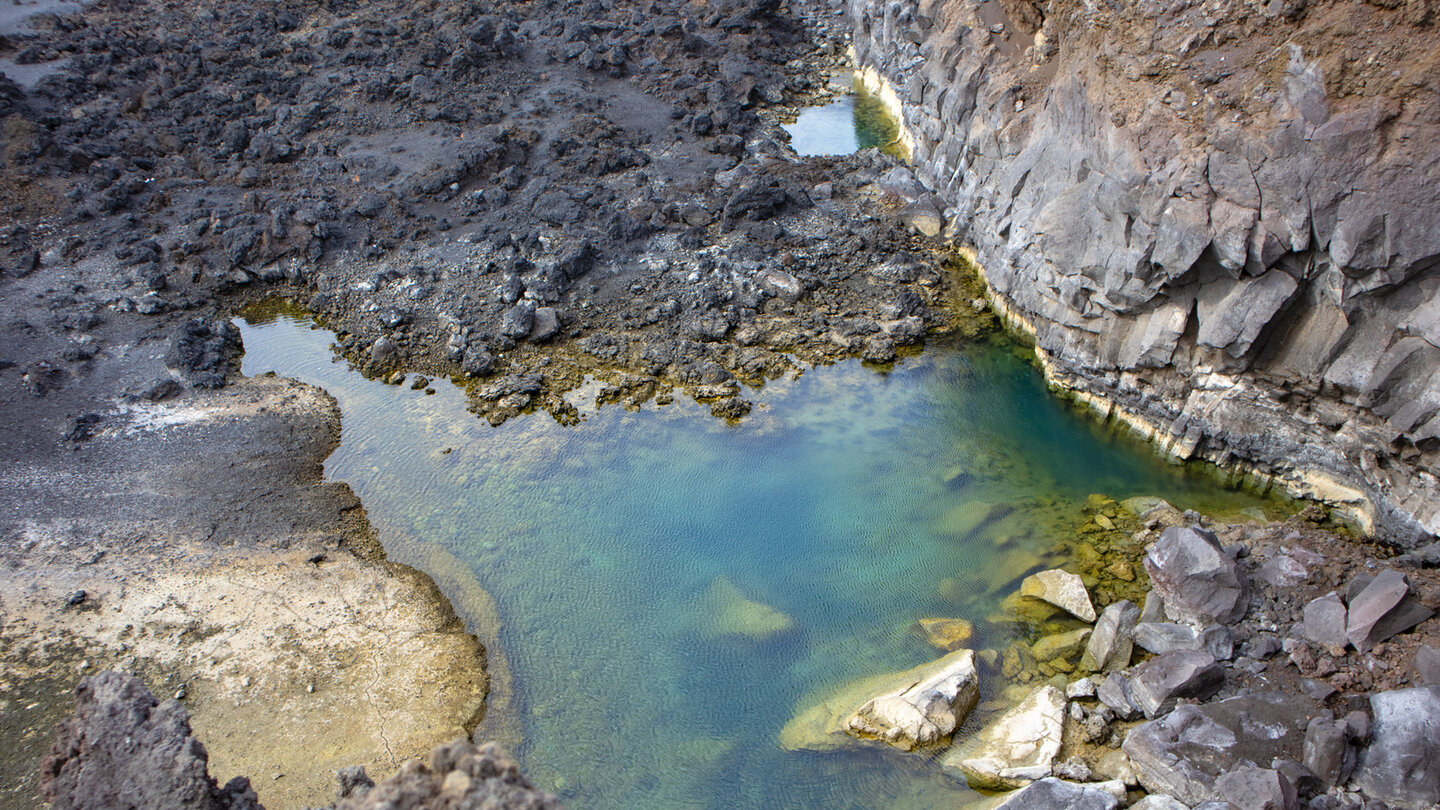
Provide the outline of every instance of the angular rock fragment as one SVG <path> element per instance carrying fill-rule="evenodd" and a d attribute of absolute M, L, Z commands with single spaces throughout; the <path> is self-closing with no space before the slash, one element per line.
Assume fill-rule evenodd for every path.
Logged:
<path fill-rule="evenodd" d="M 1225 682 L 1224 668 L 1208 653 L 1190 650 L 1175 650 L 1156 657 L 1137 666 L 1131 671 L 1130 694 L 1136 706 L 1152 719 L 1168 710 L 1179 697 L 1205 697 L 1215 692 Z"/>
<path fill-rule="evenodd" d="M 1440 687 L 1428 686 L 1373 694 L 1370 698 L 1373 720 L 1369 746 L 1361 753 L 1351 784 L 1370 797 L 1404 807 L 1430 807 L 1440 803 Z"/>
<path fill-rule="evenodd" d="M 1034 574 L 1026 578 L 1022 583 L 1020 592 L 1022 596 L 1032 597 L 1059 607 L 1086 622 L 1094 622 L 1096 618 L 1095 610 L 1083 582 L 1079 576 L 1059 569 L 1051 569 Z"/>
<path fill-rule="evenodd" d="M 1121 672 L 1112 672 L 1097 688 L 1097 697 L 1103 704 L 1114 712 L 1116 716 L 1123 720 L 1132 720 L 1138 718 L 1142 713 L 1141 709 L 1136 705 L 1131 695 L 1131 680 L 1128 674 Z"/>
<path fill-rule="evenodd" d="M 1153 654 L 1159 655 L 1179 649 L 1196 650 L 1199 645 L 1199 635 L 1196 630 L 1186 625 L 1165 622 L 1139 623 L 1135 628 L 1134 637 L 1135 644 Z"/>
<path fill-rule="evenodd" d="M 1347 727 L 1344 721 L 1336 721 L 1327 716 L 1319 716 L 1311 719 L 1307 727 L 1302 761 L 1306 768 L 1328 788 L 1344 783 L 1354 765 L 1354 756 L 1347 744 Z"/>
<path fill-rule="evenodd" d="M 1434 613 L 1409 596 L 1410 586 L 1404 575 L 1392 569 L 1387 569 L 1380 574 L 1350 601 L 1346 636 L 1359 652 L 1367 652 L 1377 644 L 1430 618 Z"/>
<path fill-rule="evenodd" d="M 1005 797 L 993 810 L 1115 810 L 1125 794 L 1124 784 L 1115 782 L 1082 784 L 1049 777 L 1037 781 Z"/>
<path fill-rule="evenodd" d="M 1133 651 L 1134 640 L 1133 634 L 1140 615 L 1140 609 L 1128 600 L 1122 600 L 1107 607 L 1100 615 L 1080 663 L 1081 668 L 1088 671 L 1111 671 L 1128 667 Z"/>
<path fill-rule="evenodd" d="M 1302 696 L 1269 692 L 1236 697 L 1204 705 L 1182 705 L 1163 718 L 1137 726 L 1128 735 L 1121 748 L 1131 758 L 1142 785 L 1153 794 L 1167 794 L 1191 806 L 1220 797 L 1215 788 L 1215 779 L 1244 763 L 1269 763 L 1278 758 L 1299 759 L 1302 754 L 1308 720 L 1318 711 L 1314 702 Z"/>
<path fill-rule="evenodd" d="M 1163 598 L 1166 615 L 1173 621 L 1199 624 L 1232 623 L 1242 617 L 1248 608 L 1249 585 L 1238 565 L 1223 549 L 1213 533 L 1204 529 L 1173 527 L 1165 530 L 1159 539 L 1147 549 L 1144 563 L 1155 591 Z"/>
<path fill-rule="evenodd" d="M 943 768 L 961 773 L 972 787 L 991 790 L 1013 789 L 1050 775 L 1053 762 L 1061 747 L 1066 701 L 1064 694 L 1055 687 L 1047 685 L 1037 690 L 1016 706 L 991 723 L 973 739 L 952 748 L 940 761 Z"/>
<path fill-rule="evenodd" d="M 1275 770 L 1250 766 L 1242 766 L 1219 776 L 1216 780 L 1216 789 L 1224 799 L 1234 806 L 1251 810 L 1298 810 L 1299 804 L 1296 788 L 1283 774 Z"/>
<path fill-rule="evenodd" d="M 1306 604 L 1303 609 L 1303 634 L 1309 640 L 1325 646 L 1343 649 L 1347 642 L 1347 608 L 1336 593 L 1331 592 Z"/>

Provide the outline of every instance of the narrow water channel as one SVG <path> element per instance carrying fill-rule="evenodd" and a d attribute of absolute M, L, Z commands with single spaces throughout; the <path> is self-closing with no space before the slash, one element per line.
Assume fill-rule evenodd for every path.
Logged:
<path fill-rule="evenodd" d="M 336 358 L 331 335 L 297 318 L 275 317 L 242 322 L 245 374 L 273 371 L 326 388 L 343 411 L 343 442 L 326 464 L 327 476 L 353 486 L 388 545 L 399 538 L 438 545 L 463 561 L 497 601 L 518 698 L 510 707 L 524 734 L 519 756 L 531 777 L 576 808 L 957 808 L 978 797 L 919 759 L 878 751 L 820 754 L 783 751 L 776 735 L 808 695 L 862 676 L 906 668 L 939 656 L 909 629 L 921 617 L 961 617 L 977 622 L 976 648 L 1005 646 L 1008 630 L 984 621 L 1017 580 L 1079 522 L 1087 495 L 1159 495 L 1182 507 L 1227 513 L 1267 506 L 1194 471 L 1166 464 L 1141 444 L 1115 437 L 1050 396 L 1037 372 L 1004 340 L 966 347 L 933 347 L 884 374 L 852 361 L 813 370 L 749 394 L 758 408 L 737 425 L 727 425 L 682 396 L 669 406 L 589 408 L 578 425 L 564 426 L 545 413 L 523 415 L 496 429 L 467 411 L 462 390 L 437 380 L 434 395 L 366 379 Z M 966 529 L 963 516 L 979 501 L 1016 504 L 1018 520 Z"/>

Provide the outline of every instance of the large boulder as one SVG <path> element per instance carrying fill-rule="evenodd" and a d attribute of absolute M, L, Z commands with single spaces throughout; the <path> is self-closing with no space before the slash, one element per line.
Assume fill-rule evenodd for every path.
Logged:
<path fill-rule="evenodd" d="M 1240 619 L 1248 609 L 1249 586 L 1245 576 L 1235 561 L 1226 553 L 1213 533 L 1207 530 L 1190 527 L 1172 527 L 1165 530 L 1159 539 L 1147 549 L 1143 564 L 1151 578 L 1153 588 L 1162 596 L 1166 614 L 1172 621 L 1204 625 L 1219 622 L 1227 625 Z"/>
<path fill-rule="evenodd" d="M 1096 613 L 1084 583 L 1079 576 L 1059 569 L 1052 569 L 1036 573 L 1026 578 L 1022 583 L 1020 592 L 1022 596 L 1035 598 L 1065 610 L 1083 621 L 1092 622 L 1096 621 Z"/>
<path fill-rule="evenodd" d="M 904 750 L 933 745 L 948 739 L 974 706 L 979 697 L 978 680 L 973 651 L 965 650 L 956 655 L 947 656 L 948 664 L 933 670 L 929 675 L 903 688 L 888 692 L 867 701 L 844 721 L 846 734 L 862 739 L 875 739 Z"/>
<path fill-rule="evenodd" d="M 1120 782 L 1081 784 L 1048 777 L 1037 781 L 1005 797 L 993 810 L 1115 810 L 1126 793 L 1124 784 Z"/>
<path fill-rule="evenodd" d="M 1088 671 L 1111 671 L 1128 667 L 1133 651 L 1134 641 L 1133 634 L 1140 615 L 1140 609 L 1128 600 L 1122 600 L 1107 607 L 1100 615 L 1080 663 L 1081 668 Z"/>
<path fill-rule="evenodd" d="M 1168 711 L 1180 697 L 1202 698 L 1211 695 L 1223 685 L 1225 678 L 1224 669 L 1210 653 L 1192 650 L 1175 650 L 1158 656 L 1137 666 L 1131 671 L 1130 696 L 1136 706 L 1152 719 Z"/>
<path fill-rule="evenodd" d="M 1014 789 L 1050 775 L 1054 760 L 1061 748 L 1066 700 L 1064 693 L 1055 687 L 1046 685 L 1029 695 L 1026 699 L 994 721 L 970 741 L 953 747 L 940 761 L 943 768 L 960 773 L 972 787 L 990 790 Z"/>
<path fill-rule="evenodd" d="M 1393 569 L 1386 569 L 1350 600 L 1346 636 L 1359 652 L 1366 652 L 1377 644 L 1430 618 L 1434 613 L 1410 596 L 1410 586 L 1406 577 Z"/>
<path fill-rule="evenodd" d="M 1313 700 L 1297 695 L 1269 692 L 1236 697 L 1204 705 L 1181 705 L 1165 717 L 1132 728 L 1122 747 L 1134 764 L 1140 782 L 1149 793 L 1170 795 L 1191 806 L 1221 797 L 1215 786 L 1216 778 L 1246 763 L 1268 764 L 1277 759 L 1301 760 L 1309 719 L 1319 712 Z"/>
<path fill-rule="evenodd" d="M 187 711 L 175 699 L 159 703 L 140 680 L 126 673 L 108 671 L 83 679 L 75 691 L 75 714 L 58 726 L 56 739 L 41 766 L 41 792 L 55 810 L 107 810 L 126 807 L 183 810 L 263 810 L 246 777 L 236 777 L 221 788 L 208 772 L 208 752 L 191 733 Z"/>
<path fill-rule="evenodd" d="M 1377 693 L 1369 697 L 1374 720 L 1370 745 L 1361 754 L 1351 784 L 1371 797 L 1380 799 L 1394 806 L 1409 808 L 1432 808 L 1440 803 L 1440 685 Z"/>
<path fill-rule="evenodd" d="M 816 699 L 803 702 L 804 707 L 784 726 L 779 735 L 781 747 L 786 750 L 830 751 L 870 741 L 882 741 L 883 732 L 865 738 L 851 733 L 851 720 L 855 719 L 857 730 L 867 723 L 878 729 L 880 715 L 895 712 L 914 722 L 916 742 L 948 724 L 952 732 L 963 721 L 978 699 L 978 677 L 972 650 L 959 650 L 935 661 L 899 673 L 886 673 L 861 679 L 842 686 Z M 954 698 L 950 705 L 950 720 L 938 716 L 939 707 L 927 694 L 914 688 L 923 682 L 939 689 L 953 690 Z M 908 710 L 889 698 L 906 693 L 913 699 Z M 861 710 L 868 706 L 868 712 L 861 718 Z"/>

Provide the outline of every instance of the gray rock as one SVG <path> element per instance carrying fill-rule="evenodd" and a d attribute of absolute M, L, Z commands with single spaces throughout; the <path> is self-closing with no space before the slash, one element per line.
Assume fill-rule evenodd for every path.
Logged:
<path fill-rule="evenodd" d="M 1426 685 L 1435 685 L 1440 684 L 1440 650 L 1425 644 L 1417 650 L 1414 659 L 1413 670 L 1420 683 Z"/>
<path fill-rule="evenodd" d="M 897 166 L 888 171 L 880 180 L 878 184 L 882 191 L 910 203 L 930 193 L 908 168 Z"/>
<path fill-rule="evenodd" d="M 1151 590 L 1146 594 L 1146 598 L 1141 610 L 1139 623 L 1152 623 L 1165 621 L 1164 599 L 1158 592 Z"/>
<path fill-rule="evenodd" d="M 1113 785 L 1110 789 L 1094 784 L 1080 784 L 1052 777 L 1039 780 L 1005 797 L 993 810 L 1077 810 L 1115 810 L 1120 804 L 1114 792 Z M 1123 797 L 1124 788 L 1121 784 L 1120 791 Z"/>
<path fill-rule="evenodd" d="M 221 810 L 263 810 L 246 777 L 236 777 L 221 788 L 208 772 L 208 755 L 203 745 L 192 735 L 186 710 L 174 699 L 160 704 L 138 678 L 121 672 L 108 671 L 83 679 L 76 690 L 74 715 L 59 725 L 54 743 L 41 766 L 41 794 L 57 810 L 108 810 L 119 807 Z"/>
<path fill-rule="evenodd" d="M 1168 795 L 1158 794 L 1149 794 L 1130 806 L 1130 810 L 1190 810 L 1189 806 Z"/>
<path fill-rule="evenodd" d="M 518 339 L 525 337 L 529 334 L 533 326 L 537 306 L 534 301 L 525 300 L 517 303 L 502 313 L 500 328 L 501 333 L 507 337 Z"/>
<path fill-rule="evenodd" d="M 1306 768 L 1328 788 L 1343 784 L 1354 764 L 1354 758 L 1347 744 L 1347 728 L 1344 721 L 1337 721 L 1325 716 L 1319 716 L 1311 719 L 1307 727 L 1302 760 Z"/>
<path fill-rule="evenodd" d="M 1186 625 L 1171 623 L 1160 622 L 1156 623 L 1141 623 L 1136 626 L 1134 636 L 1135 644 L 1149 652 L 1157 655 L 1179 649 L 1195 650 L 1199 648 L 1199 635 L 1196 630 Z"/>
<path fill-rule="evenodd" d="M 1288 554 L 1283 553 L 1277 555 L 1266 561 L 1256 573 L 1256 577 L 1278 588 L 1292 588 L 1309 581 L 1309 572 L 1307 567 L 1300 561 Z"/>
<path fill-rule="evenodd" d="M 334 810 L 426 810 L 443 807 L 468 808 L 504 808 L 518 810 L 559 810 L 560 804 L 556 797 L 536 788 L 496 744 L 488 743 L 478 746 L 461 738 L 432 750 L 427 764 L 412 760 L 404 764 L 398 772 L 367 790 L 355 791 L 338 802 Z"/>
<path fill-rule="evenodd" d="M 1302 630 L 1305 638 L 1322 645 L 1343 649 L 1347 642 L 1346 628 L 1347 622 L 1347 609 L 1336 593 L 1331 592 L 1306 604 L 1303 609 L 1303 621 Z"/>
<path fill-rule="evenodd" d="M 528 340 L 534 343 L 540 343 L 550 340 L 560 331 L 560 323 L 557 310 L 552 307 L 538 307 L 534 313 L 532 326 L 528 334 Z"/>
<path fill-rule="evenodd" d="M 1112 672 L 1098 685 L 1096 694 L 1101 703 L 1113 711 L 1118 718 L 1128 721 L 1139 717 L 1143 714 L 1131 695 L 1131 678 L 1123 672 Z"/>
<path fill-rule="evenodd" d="M 1172 707 L 1179 697 L 1206 697 L 1218 690 L 1225 680 L 1224 670 L 1209 653 L 1189 650 L 1175 650 L 1158 656 L 1135 667 L 1131 672 L 1130 695 L 1136 706 L 1152 719 Z"/>
<path fill-rule="evenodd" d="M 1275 770 L 1243 765 L 1216 778 L 1216 789 L 1231 805 L 1248 810 L 1298 810 L 1299 806 L 1296 788 L 1287 777 Z"/>
<path fill-rule="evenodd" d="M 495 366 L 495 358 L 482 346 L 476 345 L 465 348 L 461 365 L 463 373 L 469 376 L 485 376 L 492 372 Z"/>
<path fill-rule="evenodd" d="M 1121 748 L 1132 760 L 1142 785 L 1151 793 L 1166 794 L 1192 805 L 1219 797 L 1214 780 L 1244 763 L 1269 763 L 1278 758 L 1301 758 L 1309 718 L 1317 712 L 1316 703 L 1302 696 L 1271 692 L 1246 695 L 1203 705 L 1181 705 L 1167 716 L 1138 726 L 1128 734 Z"/>
<path fill-rule="evenodd" d="M 1164 531 L 1159 539 L 1147 549 L 1144 564 L 1151 578 L 1153 588 L 1163 597 L 1166 615 L 1173 621 L 1199 624 L 1232 623 L 1243 616 L 1248 607 L 1249 585 L 1236 562 L 1226 554 L 1213 533 L 1203 529 L 1172 527 Z"/>
<path fill-rule="evenodd" d="M 1361 754 L 1351 784 L 1369 796 L 1401 807 L 1428 808 L 1440 802 L 1440 687 L 1428 686 L 1373 694 L 1370 699 L 1374 720 L 1370 744 Z"/>
<path fill-rule="evenodd" d="M 1409 596 L 1410 585 L 1404 575 L 1388 568 L 1351 600 L 1346 635 L 1359 652 L 1367 652 L 1375 645 L 1430 618 L 1434 613 Z"/>
<path fill-rule="evenodd" d="M 1100 615 L 1080 662 L 1081 670 L 1107 672 L 1128 667 L 1133 651 L 1134 640 L 1133 636 L 1141 611 L 1127 599 L 1109 605 Z"/>
<path fill-rule="evenodd" d="M 897 213 L 897 217 L 906 225 L 922 235 L 929 237 L 937 237 L 944 228 L 945 221 L 943 215 L 935 205 L 927 199 L 922 198 L 901 208 Z"/>
<path fill-rule="evenodd" d="M 1218 660 L 1223 661 L 1231 659 L 1234 654 L 1234 634 L 1228 627 L 1221 625 L 1211 625 L 1202 632 L 1197 640 L 1200 649 L 1208 653 Z"/>

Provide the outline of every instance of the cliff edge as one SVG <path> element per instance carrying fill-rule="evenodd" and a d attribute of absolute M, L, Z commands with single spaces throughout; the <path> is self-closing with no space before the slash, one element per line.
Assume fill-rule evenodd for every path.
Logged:
<path fill-rule="evenodd" d="M 1432 0 L 1135 2 L 917 0 L 884 3 L 850 0 L 854 53 L 872 81 L 890 87 L 913 142 L 916 174 L 945 202 L 949 234 L 973 245 L 998 307 L 1034 335 L 1054 381 L 1120 418 L 1143 427 L 1179 458 L 1200 457 L 1274 478 L 1290 491 L 1341 506 L 1366 530 L 1407 546 L 1440 532 L 1440 298 L 1440 92 L 1440 51 L 1430 48 L 1438 12 Z"/>

